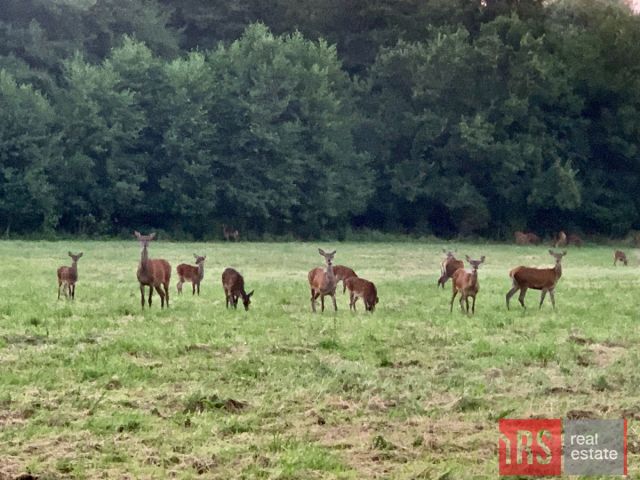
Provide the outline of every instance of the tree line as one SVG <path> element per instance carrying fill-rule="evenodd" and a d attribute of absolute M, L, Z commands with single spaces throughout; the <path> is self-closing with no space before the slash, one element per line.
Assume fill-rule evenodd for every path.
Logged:
<path fill-rule="evenodd" d="M 508 239 L 514 230 L 536 230 L 540 235 L 562 229 L 617 237 L 640 227 L 640 152 L 640 21 L 621 2 L 596 0 L 282 0 L 7 0 L 0 16 L 0 229 L 9 235 L 64 233 L 118 236 L 135 228 L 158 227 L 176 236 L 202 238 L 217 237 L 224 222 L 255 236 L 282 235 L 310 238 L 361 228 L 442 236 L 469 235 Z"/>

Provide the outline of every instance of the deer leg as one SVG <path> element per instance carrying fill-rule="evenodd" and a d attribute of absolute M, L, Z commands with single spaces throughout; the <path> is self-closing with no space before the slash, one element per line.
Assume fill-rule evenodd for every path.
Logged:
<path fill-rule="evenodd" d="M 165 298 L 164 292 L 162 290 L 161 285 L 156 285 L 158 286 L 152 287 L 151 288 L 151 289 L 155 288 L 155 289 L 160 297 L 161 301 L 161 309 L 164 308 Z"/>
<path fill-rule="evenodd" d="M 168 281 L 162 285 L 164 285 L 164 291 L 166 299 L 166 303 L 167 309 L 169 306 L 169 281 Z"/>
<path fill-rule="evenodd" d="M 540 302 L 539 307 L 540 310 L 541 308 L 546 295 L 547 291 L 546 289 L 542 289 L 541 294 Z"/>
<path fill-rule="evenodd" d="M 354 296 L 353 292 L 350 292 L 350 299 L 349 301 L 350 311 L 353 310 L 351 309 L 355 310 L 355 305 Z"/>
<path fill-rule="evenodd" d="M 150 308 L 152 304 L 153 285 L 149 285 L 149 291 L 148 304 Z"/>
<path fill-rule="evenodd" d="M 458 291 L 454 289 L 453 291 L 453 295 L 450 304 L 450 313 L 452 313 L 453 303 L 456 296 L 458 292 Z"/>
<path fill-rule="evenodd" d="M 233 297 L 233 303 L 234 309 L 237 309 L 237 305 L 239 297 L 238 296 L 234 294 Z"/>
<path fill-rule="evenodd" d="M 69 288 L 72 288 L 71 297 L 74 301 L 75 297 L 75 283 Z"/>
<path fill-rule="evenodd" d="M 338 310 L 337 308 L 337 304 L 335 296 L 335 291 L 331 296 L 332 298 L 334 307 L 334 311 L 338 312 L 336 311 Z"/>
<path fill-rule="evenodd" d="M 58 301 L 60 298 L 61 288 L 62 282 L 59 281 L 58 284 Z"/>
<path fill-rule="evenodd" d="M 178 294 L 181 294 L 182 292 L 182 286 L 183 282 L 181 278 L 178 283 L 176 285 L 177 290 Z"/>
<path fill-rule="evenodd" d="M 312 312 L 316 312 L 315 303 L 315 292 L 313 288 L 311 288 L 311 296 L 310 300 L 312 309 Z"/>
<path fill-rule="evenodd" d="M 464 294 L 461 293 L 461 296 L 459 302 L 462 313 L 463 312 L 465 311 L 464 306 L 464 302 L 466 298 Z"/>
<path fill-rule="evenodd" d="M 141 302 L 142 309 L 144 310 L 145 302 L 145 296 L 144 285 L 140 284 Z"/>
<path fill-rule="evenodd" d="M 524 303 L 524 299 L 528 288 L 527 287 L 523 287 L 520 291 L 520 294 L 518 299 L 522 307 L 526 309 L 526 305 Z"/>
<path fill-rule="evenodd" d="M 511 298 L 519 289 L 520 288 L 516 285 L 514 285 L 512 289 L 507 292 L 506 297 L 506 301 L 507 309 L 510 310 L 509 303 L 509 302 Z"/>
<path fill-rule="evenodd" d="M 476 299 L 475 295 L 471 298 L 473 298 L 472 305 L 472 314 L 475 314 L 475 303 Z"/>
<path fill-rule="evenodd" d="M 321 306 L 321 312 L 324 312 L 324 294 L 320 294 Z"/>
<path fill-rule="evenodd" d="M 199 297 L 200 294 L 200 282 L 198 282 L 197 285 L 197 293 Z"/>
<path fill-rule="evenodd" d="M 549 292 L 549 293 L 553 308 L 555 311 L 555 304 L 554 289 L 550 289 Z"/>
<path fill-rule="evenodd" d="M 196 290 L 196 286 L 195 282 L 192 282 L 192 295 L 195 295 Z"/>

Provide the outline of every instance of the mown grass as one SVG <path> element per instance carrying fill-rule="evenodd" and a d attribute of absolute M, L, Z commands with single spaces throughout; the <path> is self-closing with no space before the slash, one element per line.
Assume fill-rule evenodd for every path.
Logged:
<path fill-rule="evenodd" d="M 474 318 L 460 314 L 457 303 L 449 314 L 450 282 L 444 291 L 436 288 L 442 244 L 378 243 L 199 244 L 154 242 L 150 256 L 167 259 L 173 266 L 170 309 L 161 311 L 157 294 L 152 308 L 141 312 L 136 272 L 139 244 L 131 242 L 1 242 L 0 315 L 0 479 L 28 472 L 43 478 L 267 478 L 290 479 L 329 478 L 495 478 L 497 474 L 497 420 L 506 417 L 564 417 L 568 415 L 630 419 L 630 472 L 633 477 L 640 450 L 634 418 L 640 418 L 638 256 L 632 252 L 630 267 L 612 267 L 612 247 L 571 248 L 563 263 L 565 272 L 556 292 L 557 312 L 547 303 L 538 311 L 539 292 L 529 291 L 527 312 L 520 311 L 515 297 L 508 313 L 503 296 L 510 287 L 507 271 L 518 264 L 551 265 L 547 248 L 492 245 L 454 245 L 460 253 L 488 257 L 480 272 L 481 287 Z M 380 303 L 374 314 L 348 312 L 347 296 L 338 295 L 339 313 L 311 314 L 306 273 L 322 263 L 316 247 L 337 248 L 336 263 L 348 265 L 378 285 Z M 250 312 L 226 310 L 219 276 L 225 266 L 234 266 L 244 274 L 248 288 L 256 290 Z M 194 253 L 208 255 L 201 297 L 175 294 L 175 265 L 192 260 Z M 57 300 L 56 267 L 68 263 L 67 250 L 82 251 L 75 302 Z"/>

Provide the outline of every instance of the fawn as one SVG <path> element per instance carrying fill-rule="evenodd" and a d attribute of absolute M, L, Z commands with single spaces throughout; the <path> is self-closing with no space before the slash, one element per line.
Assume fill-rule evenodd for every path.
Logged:
<path fill-rule="evenodd" d="M 628 261 L 626 255 L 623 251 L 617 250 L 614 253 L 614 261 L 613 265 L 615 266 L 617 265 L 617 261 L 621 261 L 626 267 L 628 265 Z"/>
<path fill-rule="evenodd" d="M 379 301 L 377 294 L 377 290 L 374 284 L 367 280 L 357 277 L 349 277 L 344 282 L 345 286 L 350 290 L 350 309 L 357 310 L 355 305 L 358 298 L 362 298 L 365 305 L 365 309 L 368 311 L 373 312 L 376 305 Z"/>
<path fill-rule="evenodd" d="M 448 279 L 452 277 L 455 271 L 461 268 L 464 268 L 464 262 L 455 258 L 453 252 L 442 249 L 446 256 L 445 258 L 441 263 L 441 275 L 438 281 L 438 286 L 441 286 L 444 290 L 444 287 Z"/>
<path fill-rule="evenodd" d="M 62 286 L 65 297 L 75 299 L 75 285 L 78 279 L 77 261 L 83 256 L 83 252 L 81 252 L 76 255 L 69 251 L 68 254 L 72 259 L 72 263 L 71 267 L 63 266 L 59 267 L 57 271 L 58 283 L 58 301 L 60 298 L 60 291 Z"/>
<path fill-rule="evenodd" d="M 318 249 L 320 255 L 324 257 L 326 264 L 326 268 L 317 267 L 308 272 L 308 279 L 311 291 L 311 303 L 312 311 L 316 312 L 315 300 L 320 297 L 321 301 L 321 311 L 324 312 L 324 296 L 328 295 L 332 297 L 334 307 L 334 311 L 337 311 L 337 305 L 335 295 L 337 280 L 333 270 L 332 263 L 336 251 L 329 253 L 325 253 L 323 249 Z"/>
<path fill-rule="evenodd" d="M 200 284 L 204 276 L 204 263 L 206 259 L 206 256 L 199 256 L 194 254 L 196 266 L 194 266 L 187 264 L 179 264 L 176 269 L 179 277 L 179 281 L 176 286 L 179 294 L 182 294 L 182 287 L 185 281 L 192 281 L 192 294 L 195 294 L 197 289 L 198 296 L 200 293 Z"/>
<path fill-rule="evenodd" d="M 344 266 L 338 265 L 333 266 L 333 271 L 336 278 L 336 284 L 341 281 L 343 282 L 343 295 L 346 291 L 346 285 L 345 280 L 351 277 L 359 277 L 351 268 Z"/>

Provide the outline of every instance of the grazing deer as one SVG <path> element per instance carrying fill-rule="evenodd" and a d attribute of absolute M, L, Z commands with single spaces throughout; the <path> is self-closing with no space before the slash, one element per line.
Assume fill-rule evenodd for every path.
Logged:
<path fill-rule="evenodd" d="M 185 264 L 178 265 L 176 270 L 179 277 L 179 281 L 177 284 L 177 290 L 180 295 L 182 292 L 182 287 L 185 281 L 192 281 L 192 286 L 193 294 L 195 294 L 197 289 L 198 296 L 200 293 L 200 284 L 204 276 L 204 263 L 206 259 L 206 256 L 199 256 L 194 254 L 196 266 Z"/>
<path fill-rule="evenodd" d="M 542 241 L 540 237 L 538 237 L 535 233 L 529 232 L 531 233 L 527 233 L 526 235 L 530 244 L 537 245 L 539 245 Z"/>
<path fill-rule="evenodd" d="M 615 266 L 617 265 L 617 261 L 621 261 L 626 267 L 628 265 L 628 261 L 626 255 L 623 251 L 617 250 L 616 250 L 614 254 L 614 261 L 613 265 Z"/>
<path fill-rule="evenodd" d="M 580 248 L 583 244 L 581 237 L 576 234 L 571 234 L 567 236 L 567 245 L 574 245 Z"/>
<path fill-rule="evenodd" d="M 554 247 L 557 248 L 562 247 L 567 245 L 567 237 L 564 231 L 560 231 L 554 241 Z"/>
<path fill-rule="evenodd" d="M 448 280 L 448 279 L 452 277 L 455 271 L 461 268 L 464 268 L 464 262 L 455 258 L 453 252 L 442 249 L 446 255 L 444 260 L 441 263 L 441 275 L 438 281 L 438 286 L 443 288 Z"/>
<path fill-rule="evenodd" d="M 529 288 L 537 290 L 541 290 L 541 297 L 539 307 L 540 309 L 548 291 L 555 311 L 555 304 L 554 291 L 558 281 L 562 275 L 562 270 L 561 261 L 566 252 L 558 253 L 549 250 L 549 254 L 553 256 L 556 262 L 554 268 L 534 268 L 522 266 L 517 267 L 511 270 L 509 274 L 512 280 L 513 286 L 511 290 L 506 294 L 506 302 L 508 310 L 510 298 L 520 289 L 520 294 L 518 299 L 523 308 L 526 308 L 524 301 L 526 293 Z"/>
<path fill-rule="evenodd" d="M 520 231 L 515 231 L 517 232 L 514 232 L 515 241 L 517 245 L 528 245 L 530 242 L 528 234 L 525 233 Z"/>
<path fill-rule="evenodd" d="M 145 299 L 145 286 L 149 286 L 148 306 L 151 307 L 153 290 L 155 288 L 161 299 L 161 308 L 164 308 L 166 298 L 166 306 L 169 307 L 169 286 L 171 271 L 170 263 L 163 259 L 148 259 L 148 244 L 157 237 L 155 233 L 148 235 L 142 235 L 135 230 L 134 234 L 142 246 L 141 257 L 137 272 L 137 276 L 140 286 L 142 308 L 144 309 Z"/>
<path fill-rule="evenodd" d="M 83 256 L 83 251 L 76 255 L 69 251 L 68 254 L 72 259 L 72 263 L 71 267 L 63 266 L 59 267 L 57 271 L 58 283 L 58 301 L 60 298 L 60 290 L 62 286 L 65 297 L 73 299 L 75 298 L 75 285 L 78 279 L 77 261 Z"/>
<path fill-rule="evenodd" d="M 469 313 L 469 296 L 473 299 L 471 312 L 475 314 L 475 306 L 476 296 L 479 290 L 478 273 L 478 268 L 485 260 L 485 256 L 481 256 L 480 260 L 473 260 L 467 255 L 465 258 L 472 268 L 471 272 L 466 271 L 464 268 L 460 268 L 454 272 L 452 277 L 453 293 L 450 305 L 450 312 L 452 312 L 454 299 L 459 291 L 460 293 L 460 305 L 462 310 L 465 311 L 465 304 L 467 316 Z"/>
<path fill-rule="evenodd" d="M 319 296 L 321 300 L 321 311 L 324 312 L 324 296 L 329 295 L 332 297 L 335 312 L 337 309 L 337 305 L 335 296 L 335 292 L 337 280 L 333 270 L 332 263 L 336 251 L 329 253 L 325 253 L 322 249 L 318 249 L 319 253 L 325 258 L 326 266 L 324 270 L 320 266 L 309 271 L 308 276 L 311 292 L 311 303 L 312 311 L 316 313 L 315 301 Z"/>
<path fill-rule="evenodd" d="M 345 266 L 339 265 L 333 266 L 333 271 L 336 278 L 336 284 L 342 281 L 343 283 L 343 295 L 346 291 L 346 285 L 345 281 L 349 278 L 354 277 L 359 277 L 351 268 Z"/>
<path fill-rule="evenodd" d="M 222 283 L 226 299 L 226 308 L 229 308 L 229 304 L 230 304 L 237 309 L 238 298 L 241 298 L 246 311 L 248 311 L 251 302 L 250 299 L 254 292 L 253 290 L 247 294 L 244 287 L 244 280 L 241 274 L 233 268 L 226 268 L 222 275 Z"/>
<path fill-rule="evenodd" d="M 239 232 L 238 230 L 223 224 L 223 235 L 226 241 L 229 241 L 233 237 L 234 241 L 238 241 L 239 239 Z"/>
<path fill-rule="evenodd" d="M 374 284 L 367 280 L 354 276 L 347 278 L 344 282 L 345 286 L 350 290 L 350 309 L 356 310 L 356 302 L 358 298 L 362 298 L 365 305 L 365 309 L 368 311 L 373 312 L 376 305 L 379 301 L 377 294 L 377 290 Z"/>

